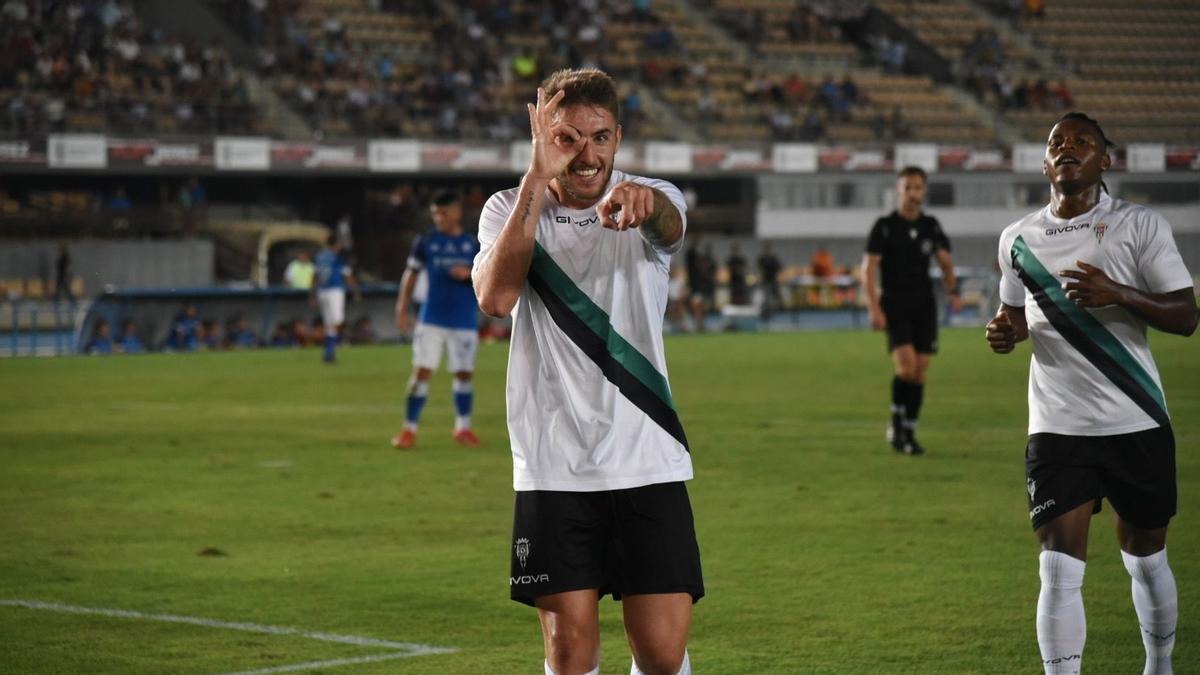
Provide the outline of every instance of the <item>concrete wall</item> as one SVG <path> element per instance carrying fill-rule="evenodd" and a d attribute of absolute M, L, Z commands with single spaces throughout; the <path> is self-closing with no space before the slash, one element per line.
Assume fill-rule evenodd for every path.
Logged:
<path fill-rule="evenodd" d="M 191 288 L 212 286 L 214 282 L 214 245 L 207 240 L 135 241 L 83 239 L 66 242 L 71 258 L 71 276 L 82 279 L 86 296 L 96 295 L 109 286 L 120 288 Z M 54 284 L 59 246 L 54 240 L 38 241 L 0 241 L 0 279 L 17 279 L 40 278 L 49 289 Z"/>

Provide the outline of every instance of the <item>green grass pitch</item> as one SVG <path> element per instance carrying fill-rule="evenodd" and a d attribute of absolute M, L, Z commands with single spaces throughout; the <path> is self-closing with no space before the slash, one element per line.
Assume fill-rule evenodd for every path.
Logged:
<path fill-rule="evenodd" d="M 0 601 L 21 600 L 251 623 L 458 649 L 453 653 L 326 667 L 312 673 L 541 673 L 542 647 L 535 611 L 507 600 L 512 491 L 502 402 L 507 344 L 481 347 L 476 398 L 476 425 L 486 447 L 466 450 L 450 442 L 452 397 L 445 373 L 435 378 L 417 451 L 397 452 L 387 442 L 401 422 L 410 351 L 396 346 L 342 349 L 338 366 L 324 367 L 316 350 L 0 361 Z M 696 606 L 690 649 L 699 673 L 1032 673 L 1040 671 L 1034 626 L 1038 551 L 1028 525 L 1022 467 L 1029 346 L 1005 358 L 988 353 L 980 329 L 947 331 L 930 373 L 921 433 L 928 457 L 896 456 L 883 441 L 891 371 L 880 334 L 846 332 L 672 337 L 667 342 L 672 387 L 691 443 L 697 478 L 690 483 L 709 595 Z M 377 655 L 387 649 L 141 618 L 65 613 L 0 604 L 0 673 L 228 673 Z M 1180 673 L 1200 668 L 1200 456 L 1200 342 L 1154 333 L 1152 339 L 1177 431 L 1181 502 L 1168 547 L 1180 590 L 1181 620 L 1175 663 Z M 1108 506 L 1094 522 L 1085 593 L 1089 636 L 1083 664 L 1093 673 L 1140 673 L 1142 649 Z M 602 610 L 602 672 L 629 672 L 618 604 L 605 599 Z"/>

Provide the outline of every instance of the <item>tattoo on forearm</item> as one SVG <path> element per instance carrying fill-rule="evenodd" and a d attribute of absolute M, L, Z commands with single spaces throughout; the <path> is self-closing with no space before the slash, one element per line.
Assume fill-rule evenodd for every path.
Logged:
<path fill-rule="evenodd" d="M 681 224 L 678 215 L 670 201 L 663 193 L 655 191 L 655 211 L 641 226 L 645 238 L 653 244 L 661 244 L 666 241 L 672 240 Z"/>
<path fill-rule="evenodd" d="M 527 222 L 530 215 L 535 198 L 535 191 L 530 190 L 521 213 L 520 219 L 523 224 Z"/>

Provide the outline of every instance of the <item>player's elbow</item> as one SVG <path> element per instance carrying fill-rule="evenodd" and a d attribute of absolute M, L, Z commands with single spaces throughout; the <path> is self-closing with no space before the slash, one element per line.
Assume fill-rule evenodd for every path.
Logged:
<path fill-rule="evenodd" d="M 1193 335 L 1200 324 L 1200 309 L 1195 309 L 1191 314 L 1190 319 L 1185 324 L 1181 333 L 1185 337 L 1189 337 Z"/>
<path fill-rule="evenodd" d="M 512 311 L 520 294 L 508 292 L 488 287 L 477 287 L 476 294 L 480 309 L 486 314 L 493 317 L 501 317 L 508 316 Z"/>

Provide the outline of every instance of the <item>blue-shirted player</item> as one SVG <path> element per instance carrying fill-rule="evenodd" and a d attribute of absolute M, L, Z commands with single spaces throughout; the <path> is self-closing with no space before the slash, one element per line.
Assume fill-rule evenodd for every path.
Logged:
<path fill-rule="evenodd" d="M 422 305 L 413 336 L 413 372 L 408 384 L 406 419 L 403 430 L 391 440 L 395 448 L 410 448 L 415 445 L 419 417 L 427 397 L 430 378 L 439 365 L 443 348 L 447 352 L 449 370 L 454 374 L 453 387 L 456 417 L 453 439 L 466 446 L 478 446 L 479 440 L 471 429 L 472 377 L 478 341 L 477 324 L 478 307 L 471 281 L 472 263 L 479 249 L 477 238 L 462 229 L 462 203 L 456 194 L 444 190 L 436 195 L 430 208 L 436 230 L 414 241 L 396 307 L 396 322 L 401 331 L 407 333 L 411 323 L 410 307 L 419 274 L 425 269 L 428 279 L 428 296 Z"/>
<path fill-rule="evenodd" d="M 314 261 L 315 273 L 314 282 L 310 291 L 310 304 L 318 305 L 323 322 L 325 335 L 323 361 L 332 364 L 335 360 L 335 350 L 341 328 L 344 323 L 345 293 L 348 286 L 358 300 L 359 289 L 350 265 L 343 254 L 341 244 L 336 234 L 331 233 L 327 240 L 327 247 L 318 253 Z"/>

